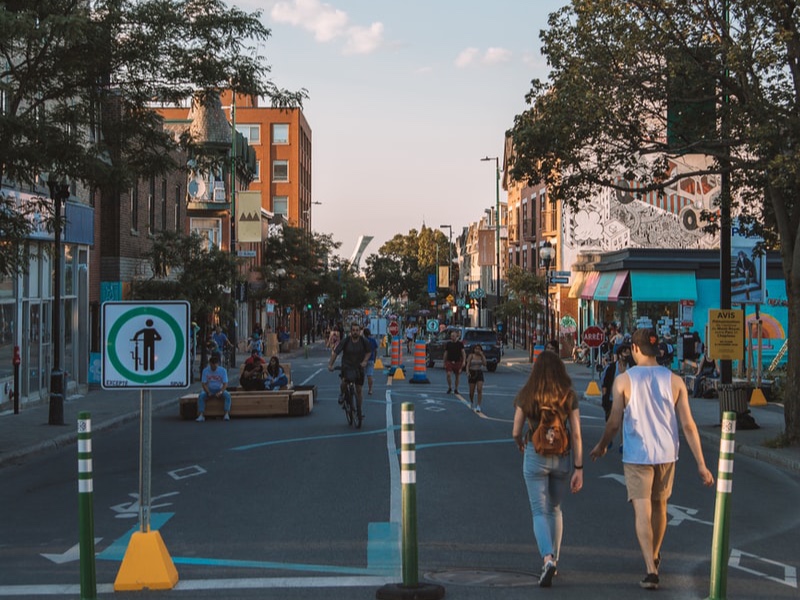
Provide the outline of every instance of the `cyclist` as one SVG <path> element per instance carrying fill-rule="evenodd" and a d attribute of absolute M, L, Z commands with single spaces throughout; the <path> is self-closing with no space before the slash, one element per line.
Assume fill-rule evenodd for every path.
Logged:
<path fill-rule="evenodd" d="M 334 364 L 338 355 L 341 354 L 342 380 L 340 398 L 339 403 L 343 403 L 346 390 L 346 382 L 351 381 L 355 383 L 357 402 L 357 407 L 359 419 L 363 418 L 362 406 L 363 402 L 363 386 L 365 379 L 365 369 L 372 352 L 372 348 L 367 339 L 363 337 L 360 325 L 353 323 L 350 328 L 350 335 L 343 338 L 332 351 L 328 367 L 329 371 L 333 370 Z"/>
<path fill-rule="evenodd" d="M 220 353 L 223 359 L 223 364 L 227 364 L 228 355 L 227 350 L 234 347 L 233 346 L 228 337 L 222 330 L 221 326 L 217 324 L 214 332 L 211 337 L 213 343 L 216 347 L 215 350 Z"/>

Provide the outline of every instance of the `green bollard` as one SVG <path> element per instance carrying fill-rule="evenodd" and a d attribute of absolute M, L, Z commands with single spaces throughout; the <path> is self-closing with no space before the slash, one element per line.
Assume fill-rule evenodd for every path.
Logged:
<path fill-rule="evenodd" d="M 732 411 L 725 411 L 722 416 L 720 450 L 717 480 L 717 491 L 713 531 L 710 581 L 710 594 L 706 600 L 726 600 L 727 570 L 730 550 L 729 529 L 730 506 L 732 487 L 734 455 L 734 441 L 736 425 L 736 413 Z"/>
<path fill-rule="evenodd" d="M 81 600 L 97 600 L 95 545 L 94 541 L 93 504 L 93 480 L 92 457 L 91 422 L 90 412 L 80 412 L 78 423 L 78 480 L 79 502 L 79 522 L 80 578 Z"/>

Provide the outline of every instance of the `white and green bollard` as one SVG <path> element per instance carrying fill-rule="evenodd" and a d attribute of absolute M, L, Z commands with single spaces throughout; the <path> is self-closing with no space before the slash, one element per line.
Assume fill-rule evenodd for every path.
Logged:
<path fill-rule="evenodd" d="M 733 478 L 734 448 L 734 441 L 736 425 L 736 413 L 732 411 L 725 411 L 722 415 L 720 449 L 717 482 L 717 490 L 712 545 L 710 585 L 710 594 L 706 600 L 726 600 L 727 570 L 730 551 L 729 544 L 730 506 Z"/>
<path fill-rule="evenodd" d="M 93 480 L 91 418 L 89 412 L 80 412 L 78 422 L 78 480 L 79 502 L 79 526 L 80 578 L 81 600 L 95 600 L 97 596 L 93 511 Z"/>
<path fill-rule="evenodd" d="M 386 584 L 375 593 L 378 600 L 439 600 L 445 596 L 445 587 L 435 584 L 419 583 L 416 496 L 415 420 L 413 403 L 406 402 L 401 405 L 401 473 L 402 495 L 402 584 Z"/>

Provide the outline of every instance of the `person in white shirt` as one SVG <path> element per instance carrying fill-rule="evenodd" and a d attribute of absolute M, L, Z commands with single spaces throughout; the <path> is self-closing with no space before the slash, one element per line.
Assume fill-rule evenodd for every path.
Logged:
<path fill-rule="evenodd" d="M 675 463 L 678 458 L 678 421 L 697 465 L 698 473 L 704 486 L 713 486 L 714 478 L 705 463 L 697 427 L 691 413 L 687 390 L 682 378 L 657 363 L 658 337 L 653 329 L 638 329 L 632 334 L 631 349 L 636 365 L 618 376 L 613 383 L 613 400 L 610 414 L 602 437 L 590 454 L 593 460 L 604 456 L 611 441 L 622 426 L 623 434 L 623 461 L 628 498 L 634 507 L 636 533 L 647 571 L 639 586 L 648 589 L 657 589 L 659 584 L 658 570 L 660 561 L 660 552 L 667 525 L 667 503 L 672 491 Z"/>

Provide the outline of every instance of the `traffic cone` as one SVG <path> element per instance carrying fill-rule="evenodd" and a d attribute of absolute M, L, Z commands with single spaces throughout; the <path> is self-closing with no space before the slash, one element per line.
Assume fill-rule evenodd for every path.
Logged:
<path fill-rule="evenodd" d="M 393 377 L 394 380 L 405 380 L 404 372 L 402 367 L 397 367 L 394 372 Z"/>
<path fill-rule="evenodd" d="M 750 406 L 763 406 L 767 405 L 767 401 L 763 392 L 760 388 L 755 388 L 751 395 L 750 402 Z"/>
<path fill-rule="evenodd" d="M 589 396 L 600 396 L 601 392 L 598 385 L 593 379 L 588 385 L 584 395 Z"/>
<path fill-rule="evenodd" d="M 375 363 L 374 366 L 375 369 L 384 369 L 384 366 L 380 358 L 381 357 L 376 357 Z"/>

